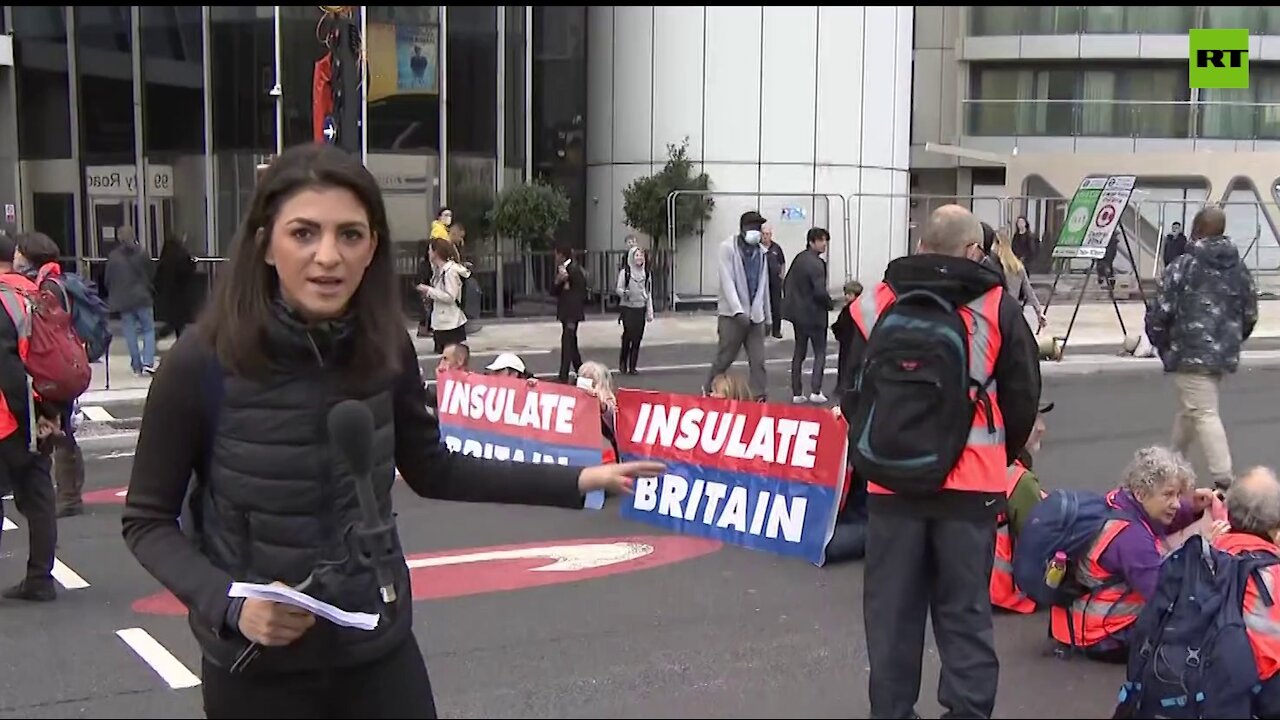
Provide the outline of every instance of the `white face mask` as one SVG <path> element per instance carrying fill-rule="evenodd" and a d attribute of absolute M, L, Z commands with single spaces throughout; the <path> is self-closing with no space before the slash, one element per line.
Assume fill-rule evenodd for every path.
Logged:
<path fill-rule="evenodd" d="M 750 245 L 756 245 L 760 243 L 762 238 L 762 233 L 758 230 L 749 230 L 744 233 L 743 237 L 745 242 Z"/>

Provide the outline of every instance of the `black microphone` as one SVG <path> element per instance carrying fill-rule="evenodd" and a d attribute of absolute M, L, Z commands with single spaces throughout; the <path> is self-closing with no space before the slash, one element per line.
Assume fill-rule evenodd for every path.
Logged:
<path fill-rule="evenodd" d="M 361 527 L 357 532 L 362 541 L 366 561 L 373 567 L 383 601 L 388 604 L 396 602 L 396 589 L 388 569 L 388 560 L 395 555 L 390 540 L 391 526 L 382 524 L 372 482 L 372 466 L 374 422 L 371 412 L 364 403 L 356 400 L 344 400 L 331 409 L 328 418 L 328 428 L 331 441 L 336 444 L 354 478 L 362 517 Z"/>

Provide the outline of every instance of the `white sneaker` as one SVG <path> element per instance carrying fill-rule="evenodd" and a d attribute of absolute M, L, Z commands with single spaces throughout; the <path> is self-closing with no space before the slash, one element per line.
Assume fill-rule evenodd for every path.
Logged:
<path fill-rule="evenodd" d="M 814 393 L 809 396 L 809 401 L 816 404 L 824 404 L 828 402 L 828 399 L 823 393 L 819 392 L 818 393 Z"/>
<path fill-rule="evenodd" d="M 793 404 L 805 404 L 809 399 L 802 395 L 795 395 L 792 400 Z"/>

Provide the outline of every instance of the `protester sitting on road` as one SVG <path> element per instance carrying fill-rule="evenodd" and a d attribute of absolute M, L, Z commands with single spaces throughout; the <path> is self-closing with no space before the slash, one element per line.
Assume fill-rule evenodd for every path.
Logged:
<path fill-rule="evenodd" d="M 357 157 L 329 144 L 293 145 L 273 161 L 257 185 L 230 258 L 196 331 L 179 338 L 150 386 L 123 515 L 123 536 L 139 563 L 187 606 L 190 625 L 202 651 L 202 700 L 208 717 L 286 714 L 297 718 L 437 717 L 427 668 L 413 631 L 413 598 L 395 518 L 392 491 L 397 472 L 417 495 L 436 499 L 557 506 L 581 511 L 586 492 L 627 490 L 633 478 L 665 472 L 661 463 L 627 463 L 586 468 L 487 460 L 448 451 L 441 442 L 439 423 L 427 413 L 422 374 L 411 339 L 395 307 L 398 288 L 386 208 L 377 181 Z M 343 628 L 296 606 L 259 598 L 228 597 L 233 582 L 300 584 L 315 600 L 380 616 L 374 629 Z M 359 482 L 371 490 L 376 523 L 365 524 Z M 178 518 L 195 475 L 190 525 L 179 528 Z M 345 424 L 338 403 L 362 411 Z M 373 569 L 360 559 L 376 546 Z M 384 572 L 398 601 L 380 583 Z M 354 540 L 368 529 L 370 542 Z"/>
<path fill-rule="evenodd" d="M 1236 480 L 1226 494 L 1226 510 L 1230 529 L 1212 542 L 1218 549 L 1234 555 L 1251 554 L 1280 555 L 1280 484 L 1273 470 L 1258 466 Z M 1260 686 L 1256 693 L 1253 718 L 1280 718 L 1280 643 L 1280 564 L 1273 564 L 1259 570 L 1268 599 L 1263 597 L 1258 584 L 1258 577 L 1250 577 L 1245 588 L 1243 610 L 1246 631 L 1252 648 Z"/>
<path fill-rule="evenodd" d="M 1041 405 L 1030 436 L 1025 446 L 1007 472 L 1008 487 L 1006 509 L 998 520 L 993 570 L 990 585 L 991 602 L 996 607 L 1017 613 L 1032 613 L 1037 609 L 1035 603 L 1021 592 L 1014 581 L 1012 565 L 1017 539 L 1035 506 L 1046 496 L 1033 469 L 1033 458 L 1039 452 L 1046 428 L 1043 416 L 1054 408 L 1053 402 Z"/>
<path fill-rule="evenodd" d="M 599 403 L 601 416 L 601 430 L 605 445 L 603 452 L 603 462 L 618 462 L 619 454 L 615 430 L 617 403 L 611 372 L 605 365 L 596 361 L 588 361 L 579 368 L 578 381 L 586 391 L 596 397 Z M 584 380 L 590 382 L 590 388 L 585 386 Z"/>
<path fill-rule="evenodd" d="M 437 366 L 436 373 L 446 372 L 452 370 L 467 371 L 470 357 L 470 350 L 466 343 L 454 343 L 445 347 L 440 356 Z M 436 386 L 432 384 L 427 384 L 428 410 L 434 416 L 438 411 L 438 399 Z"/>
<path fill-rule="evenodd" d="M 529 373 L 523 360 L 517 355 L 513 353 L 502 353 L 496 357 L 494 361 L 485 368 L 490 374 L 503 376 L 523 378 L 533 380 L 533 376 Z"/>
<path fill-rule="evenodd" d="M 1074 569 L 1075 580 L 1085 591 L 1068 608 L 1051 607 L 1051 635 L 1060 646 L 1082 649 L 1087 657 L 1109 662 L 1127 661 L 1127 630 L 1134 624 L 1146 599 L 1154 596 L 1166 547 L 1165 537 L 1197 521 L 1211 505 L 1214 497 L 1212 489 L 1195 489 L 1196 477 L 1191 465 L 1180 455 L 1169 448 L 1154 446 L 1138 450 L 1125 471 L 1121 485 L 1105 496 L 1114 514 Z"/>
<path fill-rule="evenodd" d="M 710 389 L 708 396 L 720 399 L 746 401 L 753 399 L 748 382 L 740 373 L 732 371 L 716 375 L 710 382 Z"/>

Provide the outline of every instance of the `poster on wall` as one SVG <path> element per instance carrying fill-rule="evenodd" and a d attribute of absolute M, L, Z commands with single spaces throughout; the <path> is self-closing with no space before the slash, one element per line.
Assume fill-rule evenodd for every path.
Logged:
<path fill-rule="evenodd" d="M 397 95 L 438 94 L 439 78 L 439 25 L 369 23 L 367 30 L 371 83 L 369 97 L 370 102 Z"/>

